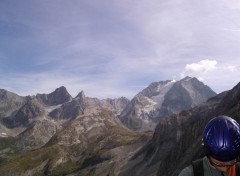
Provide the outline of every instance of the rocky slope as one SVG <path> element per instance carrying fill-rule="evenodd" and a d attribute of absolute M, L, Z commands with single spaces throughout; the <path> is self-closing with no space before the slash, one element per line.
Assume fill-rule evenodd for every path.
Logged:
<path fill-rule="evenodd" d="M 64 121 L 72 120 L 78 116 L 83 114 L 90 113 L 95 113 L 99 111 L 100 109 L 104 109 L 109 111 L 115 116 L 119 115 L 129 102 L 129 100 L 128 99 L 123 97 L 115 99 L 106 99 L 100 100 L 96 98 L 94 98 L 86 97 L 83 91 L 82 91 L 75 98 L 68 102 L 63 104 L 57 108 L 51 111 L 49 114 L 50 117 L 55 120 L 66 120 Z"/>
<path fill-rule="evenodd" d="M 23 127 L 29 127 L 31 123 L 32 122 L 36 119 L 35 118 L 43 116 L 45 114 L 44 109 L 40 103 L 39 103 L 34 99 L 28 99 L 25 104 L 12 115 L 8 117 L 6 117 L 2 119 L 2 123 L 7 127 L 10 128 L 14 128 L 22 126 Z"/>
<path fill-rule="evenodd" d="M 100 100 L 93 98 L 86 97 L 83 92 L 80 92 L 77 97 L 73 98 L 70 96 L 65 87 L 61 87 L 49 94 L 38 94 L 35 96 L 21 97 L 14 94 L 11 94 L 6 91 L 3 93 L 12 95 L 6 98 L 2 98 L 3 112 L 9 115 L 1 117 L 0 122 L 0 161 L 6 161 L 10 156 L 32 151 L 44 146 L 51 139 L 51 146 L 46 147 L 50 150 L 56 145 L 60 147 L 58 149 L 63 148 L 67 150 L 66 152 L 71 151 L 66 141 L 63 140 L 55 141 L 56 137 L 51 138 L 55 135 L 57 136 L 60 134 L 67 133 L 63 136 L 68 136 L 74 138 L 73 141 L 77 138 L 83 138 L 83 143 L 88 142 L 87 134 L 94 136 L 103 133 L 102 136 L 106 133 L 107 138 L 111 138 L 112 132 L 105 132 L 113 128 L 120 129 L 126 134 L 130 131 L 126 129 L 116 117 L 126 106 L 129 101 L 125 98 Z M 137 147 L 144 142 L 148 136 L 138 142 L 138 139 L 143 135 L 129 134 L 131 139 L 135 140 Z M 16 100 L 20 100 L 21 104 L 17 104 L 14 110 L 6 109 L 7 105 L 13 106 Z M 83 134 L 76 135 L 71 130 L 75 129 L 79 132 L 87 127 L 87 132 Z M 107 116 L 107 120 L 103 120 L 105 116 L 97 115 L 102 111 L 106 111 Z M 135 145 L 130 145 L 130 147 L 125 147 L 131 151 Z M 115 138 L 110 145 L 115 146 Z M 97 141 L 93 141 L 94 145 L 98 145 Z M 19 175 L 19 173 L 15 171 L 14 175 Z M 71 145 L 80 145 L 78 144 L 72 143 Z M 24 175 L 29 171 L 31 173 L 29 170 L 22 174 Z M 132 142 L 127 141 L 127 145 Z M 100 131 L 102 127 L 104 130 Z M 104 142 L 107 143 L 108 139 Z M 55 168 L 54 165 L 51 169 Z M 66 129 L 72 129 L 69 131 Z M 115 131 L 116 134 L 119 133 Z M 46 151 L 42 149 L 41 151 Z M 71 159 L 69 158 L 69 163 Z"/>
<path fill-rule="evenodd" d="M 8 116 L 12 113 L 18 109 L 24 104 L 25 100 L 25 98 L 20 96 L 16 94 L 3 89 L 0 89 L 0 120 L 2 117 L 6 117 Z"/>
<path fill-rule="evenodd" d="M 179 81 L 167 81 L 155 82 L 151 84 L 145 89 L 139 93 L 135 96 L 124 110 L 119 117 L 123 123 L 131 129 L 143 131 L 148 130 L 154 130 L 156 126 L 161 119 L 170 115 L 176 113 L 180 112 L 182 110 L 189 109 L 198 105 L 204 102 L 211 97 L 215 96 L 217 94 L 201 82 L 195 78 L 187 77 Z"/>
<path fill-rule="evenodd" d="M 212 118 L 219 115 L 225 115 L 233 117 L 240 123 L 240 118 L 239 114 L 240 108 L 239 104 L 240 102 L 240 83 L 229 91 L 220 94 L 208 100 L 206 103 L 191 109 L 183 111 L 178 114 L 173 115 L 161 121 L 156 128 L 153 137 L 150 141 L 134 154 L 134 155 L 122 169 L 120 176 L 124 176 L 131 175 L 131 176 L 146 175 L 177 176 L 184 167 L 190 164 L 192 160 L 203 156 L 204 154 L 201 144 L 202 132 L 207 122 Z"/>
<path fill-rule="evenodd" d="M 7 160 L 3 160 L 0 169 L 1 175 L 68 175 L 66 174 L 75 175 L 117 175 L 121 167 L 129 153 L 134 151 L 145 143 L 149 138 L 150 140 L 151 133 L 139 133 L 133 132 L 123 126 L 118 119 L 111 116 L 107 110 L 100 110 L 98 113 L 81 115 L 53 136 L 49 142 L 42 148 L 12 157 Z M 14 169 L 11 167 L 15 165 Z"/>

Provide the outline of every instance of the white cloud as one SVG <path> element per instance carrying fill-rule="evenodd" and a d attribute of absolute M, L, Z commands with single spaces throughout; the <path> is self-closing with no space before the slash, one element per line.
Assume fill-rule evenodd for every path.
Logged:
<path fill-rule="evenodd" d="M 209 71 L 211 71 L 215 69 L 216 69 L 217 61 L 215 60 L 211 60 L 205 59 L 207 60 L 202 60 L 197 63 L 187 64 L 185 68 L 186 71 L 198 72 L 199 73 L 205 73 Z"/>
<path fill-rule="evenodd" d="M 196 78 L 212 88 L 215 92 L 220 93 L 223 91 L 229 90 L 233 88 L 239 81 L 240 73 L 238 60 L 236 60 L 229 58 L 231 59 L 225 60 L 227 59 L 213 60 L 201 60 L 201 61 L 190 64 L 186 64 L 184 71 L 180 73 L 180 77 L 182 78 L 186 76 L 196 77 Z"/>
<path fill-rule="evenodd" d="M 227 69 L 231 72 L 233 72 L 237 71 L 237 66 L 230 65 L 226 67 L 228 68 Z"/>

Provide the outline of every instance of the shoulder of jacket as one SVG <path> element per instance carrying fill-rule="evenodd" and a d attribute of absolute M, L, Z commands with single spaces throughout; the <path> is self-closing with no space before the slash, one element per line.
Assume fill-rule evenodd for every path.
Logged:
<path fill-rule="evenodd" d="M 183 169 L 178 176 L 194 176 L 193 170 L 193 166 L 191 165 L 189 165 L 189 166 Z"/>

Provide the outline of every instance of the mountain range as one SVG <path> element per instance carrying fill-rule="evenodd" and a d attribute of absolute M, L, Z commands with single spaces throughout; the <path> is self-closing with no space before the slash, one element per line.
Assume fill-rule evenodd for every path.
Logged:
<path fill-rule="evenodd" d="M 179 81 L 164 81 L 153 83 L 145 89 L 137 94 L 131 101 L 123 97 L 115 99 L 107 99 L 101 100 L 85 96 L 83 90 L 74 98 L 68 93 L 66 88 L 62 86 L 49 94 L 38 94 L 34 96 L 29 96 L 23 97 L 5 90 L 0 90 L 0 169 L 1 175 L 106 175 L 141 175 L 143 172 L 147 174 L 150 167 L 153 174 L 162 173 L 161 168 L 166 167 L 159 164 L 168 160 L 169 152 L 175 149 L 178 140 L 180 140 L 185 129 L 182 126 L 180 131 L 175 125 L 181 124 L 189 121 L 187 116 L 192 111 L 200 107 L 206 107 L 206 109 L 202 108 L 203 113 L 208 110 L 208 104 L 216 104 L 224 95 L 217 95 L 207 86 L 195 78 L 187 77 Z M 190 160 L 186 159 L 181 166 L 185 166 Z M 183 116 L 183 119 L 174 119 L 179 116 Z M 209 98 L 208 103 L 203 103 Z M 180 170 L 180 165 L 176 171 Z M 143 161 L 148 161 L 144 164 L 143 165 Z M 179 111 L 181 115 L 177 114 Z"/>
<path fill-rule="evenodd" d="M 202 142 L 202 133 L 206 124 L 213 118 L 220 115 L 230 116 L 240 123 L 240 118 L 239 114 L 240 110 L 240 82 L 233 89 L 221 93 L 209 99 L 207 102 L 188 110 L 184 110 L 177 114 L 174 114 L 162 120 L 157 126 L 154 132 L 152 139 L 147 142 L 144 146 L 135 152 L 122 168 L 122 172 L 119 176 L 128 176 L 126 175 L 137 176 L 141 175 L 156 176 L 177 176 L 183 168 L 192 163 L 190 162 L 205 155 L 201 144 Z"/>

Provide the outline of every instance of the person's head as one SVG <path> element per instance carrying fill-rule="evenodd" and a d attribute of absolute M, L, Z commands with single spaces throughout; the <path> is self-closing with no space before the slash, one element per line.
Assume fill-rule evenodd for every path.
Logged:
<path fill-rule="evenodd" d="M 240 125 L 233 119 L 227 116 L 218 116 L 209 121 L 204 130 L 203 135 L 203 143 L 205 152 L 208 157 L 210 162 L 213 166 L 221 168 L 225 166 L 228 166 L 234 164 L 237 157 L 239 156 L 240 152 Z"/>

